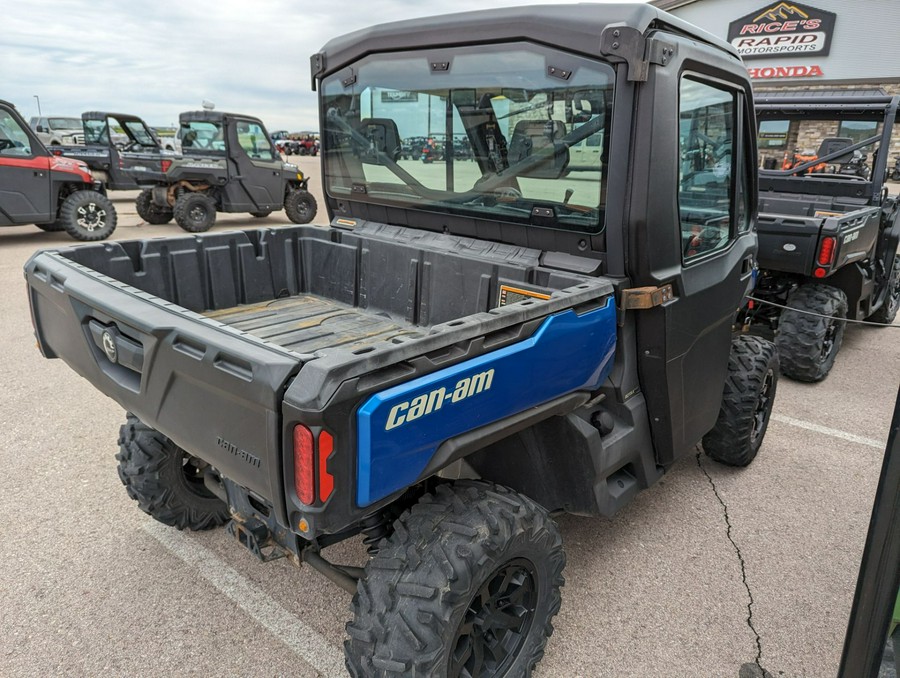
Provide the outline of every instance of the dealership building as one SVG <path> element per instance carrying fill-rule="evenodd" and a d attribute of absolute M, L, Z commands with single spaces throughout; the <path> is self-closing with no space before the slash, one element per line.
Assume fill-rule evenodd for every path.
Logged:
<path fill-rule="evenodd" d="M 651 0 L 651 4 L 699 27 L 733 45 L 743 58 L 757 93 L 803 91 L 841 92 L 865 94 L 900 94 L 900 52 L 897 39 L 900 22 L 900 0 L 810 0 L 806 2 L 739 0 Z M 890 149 L 891 157 L 900 154 L 900 135 L 895 131 Z"/>
<path fill-rule="evenodd" d="M 741 53 L 758 91 L 778 89 L 836 89 L 877 90 L 900 94 L 900 57 L 897 38 L 900 21 L 900 0 L 810 0 L 804 3 L 775 0 L 765 3 L 748 0 L 652 0 L 651 4 L 728 41 Z"/>

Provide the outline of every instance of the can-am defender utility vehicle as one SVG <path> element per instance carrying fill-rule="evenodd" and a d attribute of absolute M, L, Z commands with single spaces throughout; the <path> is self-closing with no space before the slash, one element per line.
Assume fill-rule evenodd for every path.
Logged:
<path fill-rule="evenodd" d="M 728 44 L 647 5 L 582 4 L 473 12 L 379 26 L 330 41 L 311 61 L 320 101 L 324 179 L 331 226 L 263 229 L 38 253 L 26 266 L 37 336 L 46 357 L 59 357 L 130 412 L 120 435 L 119 476 L 141 508 L 164 523 L 198 530 L 226 523 L 231 534 L 263 560 L 284 555 L 315 568 L 355 595 L 345 654 L 350 673 L 359 676 L 522 676 L 540 660 L 559 605 L 565 558 L 553 512 L 610 517 L 702 442 L 707 455 L 730 465 L 748 465 L 763 444 L 779 373 L 774 345 L 755 336 L 732 336 L 736 314 L 752 280 L 755 258 L 755 130 L 750 81 L 737 53 Z M 474 159 L 456 162 L 451 151 L 432 163 L 401 159 L 401 139 L 428 134 L 439 120 L 446 141 L 465 134 Z M 361 533 L 372 557 L 363 568 L 332 564 L 322 554 L 330 545 Z M 587 141 L 603 151 L 573 166 L 571 148 Z"/>
<path fill-rule="evenodd" d="M 79 160 L 52 155 L 25 122 L 12 104 L 0 100 L 0 226 L 33 224 L 46 231 L 65 231 L 73 238 L 84 241 L 104 240 L 115 230 L 117 221 L 115 209 L 103 192 L 102 184 L 93 178 L 87 165 Z"/>
<path fill-rule="evenodd" d="M 179 226 L 190 232 L 204 232 L 215 224 L 216 212 L 249 213 L 255 217 L 266 217 L 274 211 L 284 209 L 289 219 L 296 224 L 308 223 L 314 218 L 317 210 L 315 198 L 308 190 L 308 180 L 295 165 L 283 162 L 261 121 L 249 116 L 213 111 L 194 111 L 180 114 L 182 157 L 164 161 L 162 172 L 155 172 L 126 163 L 125 167 L 145 189 L 136 199 L 136 211 L 147 223 L 166 224 L 174 217 Z"/>
<path fill-rule="evenodd" d="M 83 113 L 84 144 L 73 146 L 60 145 L 50 148 L 53 155 L 62 155 L 84 161 L 89 167 L 94 178 L 102 182 L 107 190 L 138 190 L 141 186 L 140 176 L 147 172 L 161 173 L 174 156 L 170 153 L 162 150 L 157 137 L 141 118 L 133 115 L 98 111 Z"/>
<path fill-rule="evenodd" d="M 766 332 L 774 329 L 782 373 L 797 380 L 815 382 L 828 376 L 841 345 L 846 318 L 891 324 L 900 308 L 900 259 L 896 255 L 900 238 L 897 196 L 890 195 L 884 185 L 899 96 L 810 94 L 797 96 L 761 95 L 756 102 L 759 130 L 760 167 L 776 167 L 787 148 L 805 148 L 807 160 L 783 170 L 765 169 L 759 170 L 760 212 L 758 220 L 760 273 L 754 295 L 761 303 L 750 300 L 743 321 Z M 872 154 L 871 169 L 860 172 L 862 156 Z"/>

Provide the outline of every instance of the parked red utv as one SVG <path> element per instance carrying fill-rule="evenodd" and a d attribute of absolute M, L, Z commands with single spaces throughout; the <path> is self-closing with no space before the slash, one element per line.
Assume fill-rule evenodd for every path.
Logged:
<path fill-rule="evenodd" d="M 95 241 L 107 238 L 116 228 L 117 216 L 113 205 L 103 193 L 100 182 L 95 182 L 88 167 L 83 161 L 52 155 L 29 128 L 12 104 L 0 100 L 0 226 L 34 224 L 46 231 L 65 231 L 74 238 L 83 241 Z"/>

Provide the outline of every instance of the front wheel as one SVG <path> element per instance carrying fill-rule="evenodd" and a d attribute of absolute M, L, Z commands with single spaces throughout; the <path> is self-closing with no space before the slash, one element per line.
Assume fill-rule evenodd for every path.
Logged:
<path fill-rule="evenodd" d="M 317 211 L 317 203 L 315 198 L 310 192 L 300 189 L 292 189 L 286 194 L 284 202 L 284 208 L 288 217 L 293 223 L 300 224 L 305 224 L 310 222 L 315 218 Z"/>
<path fill-rule="evenodd" d="M 189 232 L 196 233 L 208 231 L 214 224 L 216 220 L 216 205 L 213 199 L 204 193 L 196 192 L 186 192 L 176 200 L 173 211 L 175 219 L 179 226 Z"/>
<path fill-rule="evenodd" d="M 891 175 L 891 179 L 894 181 L 900 181 L 900 169 L 893 169 Z"/>
<path fill-rule="evenodd" d="M 776 341 L 782 373 L 791 378 L 799 381 L 814 382 L 824 379 L 832 368 L 842 342 L 848 307 L 846 295 L 839 289 L 824 284 L 804 284 L 793 290 L 788 296 L 787 303 L 788 309 L 781 313 Z"/>
<path fill-rule="evenodd" d="M 379 550 L 367 566 L 352 604 L 355 619 L 346 626 L 349 638 L 345 643 L 346 664 L 351 676 L 438 676 L 452 678 L 481 676 L 512 677 L 527 676 L 542 657 L 553 628 L 551 621 L 559 609 L 565 559 L 559 530 L 544 508 L 505 487 L 477 481 L 460 481 L 455 484 L 439 486 L 433 495 L 427 495 L 396 521 L 394 533 L 379 545 Z"/>
<path fill-rule="evenodd" d="M 204 530 L 223 525 L 229 518 L 228 506 L 208 490 L 203 481 L 206 464 L 188 453 L 162 434 L 146 425 L 133 415 L 128 413 L 126 422 L 120 429 L 118 460 L 118 474 L 130 497 L 137 502 L 140 509 L 160 522 L 181 529 Z"/>
<path fill-rule="evenodd" d="M 89 190 L 81 190 L 73 193 L 66 198 L 60 208 L 58 221 L 70 236 L 81 241 L 98 241 L 108 238 L 115 230 L 117 223 L 117 216 L 114 206 L 108 198 L 97 191 Z"/>
<path fill-rule="evenodd" d="M 733 340 L 720 411 L 714 428 L 703 437 L 703 448 L 707 455 L 721 463 L 734 466 L 748 466 L 756 456 L 764 438 L 772 411 L 777 387 L 779 368 L 777 351 L 772 343 L 756 336 L 740 335 Z"/>

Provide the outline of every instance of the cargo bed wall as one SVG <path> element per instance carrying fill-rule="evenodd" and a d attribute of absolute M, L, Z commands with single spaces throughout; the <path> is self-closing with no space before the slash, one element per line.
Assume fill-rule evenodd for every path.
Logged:
<path fill-rule="evenodd" d="M 193 311 L 216 311 L 246 304 L 255 304 L 300 294 L 312 294 L 413 325 L 430 326 L 497 307 L 500 284 L 521 284 L 544 293 L 578 284 L 583 278 L 540 268 L 537 250 L 372 224 L 349 233 L 306 226 L 139 241 L 113 242 L 64 250 L 61 255 L 105 275 Z"/>

